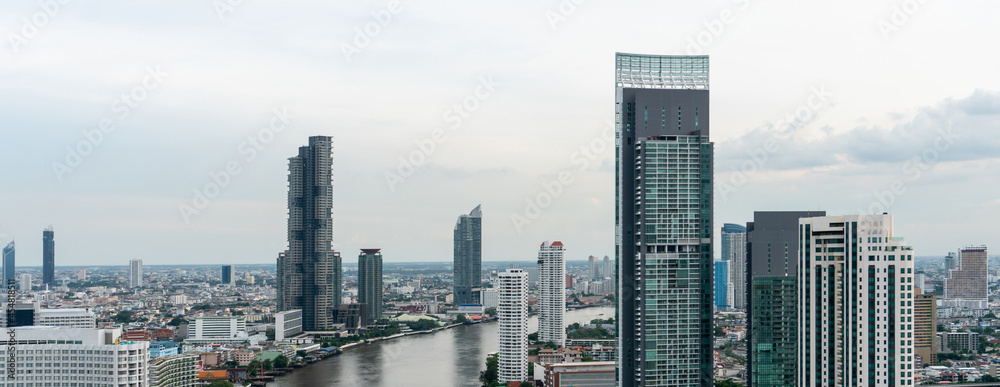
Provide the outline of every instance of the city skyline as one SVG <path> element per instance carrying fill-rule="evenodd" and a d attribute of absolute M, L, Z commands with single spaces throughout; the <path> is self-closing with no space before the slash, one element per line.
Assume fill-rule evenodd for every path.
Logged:
<path fill-rule="evenodd" d="M 987 17 L 1000 7 L 995 3 L 924 4 L 901 25 L 891 24 L 893 5 L 860 3 L 775 5 L 765 4 L 586 4 L 553 25 L 547 20 L 553 7 L 514 1 L 489 12 L 470 4 L 407 6 L 359 53 L 347 60 L 342 50 L 381 8 L 373 4 L 321 4 L 293 24 L 273 20 L 300 7 L 273 4 L 240 7 L 222 19 L 204 4 L 132 5 L 104 13 L 101 6 L 67 7 L 33 39 L 0 65 L 0 71 L 18 79 L 0 94 L 9 107 L 9 140 L 0 145 L 0 157 L 13 183 L 0 196 L 0 234 L 21 236 L 21 262 L 33 266 L 42 260 L 36 231 L 52 223 L 59 229 L 59 260 L 93 264 L 122 262 L 141 249 L 148 264 L 242 260 L 266 263 L 283 245 L 285 157 L 310 135 L 334 135 L 343 146 L 336 171 L 342 184 L 335 208 L 343 235 L 332 247 L 340 252 L 377 244 L 401 261 L 448 260 L 451 215 L 481 202 L 489 210 L 487 245 L 510 247 L 486 251 L 484 261 L 534 256 L 534 241 L 556 236 L 589 255 L 612 255 L 614 228 L 606 222 L 613 217 L 613 137 L 602 141 L 606 121 L 614 116 L 607 104 L 609 60 L 615 51 L 713 55 L 715 83 L 727 85 L 714 94 L 718 184 L 728 182 L 734 190 L 717 190 L 717 223 L 742 221 L 754 211 L 820 207 L 837 214 L 866 210 L 898 180 L 902 194 L 883 195 L 893 213 L 909 214 L 896 226 L 926 255 L 940 255 L 962 244 L 1000 245 L 989 225 L 1000 213 L 995 181 L 982 181 L 980 171 L 997 169 L 1000 145 L 990 129 L 998 111 L 1000 55 L 970 37 L 995 35 L 997 28 Z M 437 126 L 446 129 L 446 137 L 418 167 L 390 190 L 385 173 L 399 173 L 400 157 L 408 158 Z M 67 149 L 88 141 L 87 136 L 106 117 L 117 125 L 70 173 L 57 176 L 52 163 L 66 163 Z M 573 182 L 535 219 L 524 210 L 563 169 L 572 173 Z M 233 160 L 241 171 L 201 209 L 192 200 Z M 35 3 L 4 5 L 10 33 L 23 22 L 18 16 L 41 12 Z M 480 90 L 477 110 L 462 117 L 450 110 Z M 902 170 L 905 162 L 924 153 L 940 159 L 924 168 Z M 758 165 L 751 154 L 773 137 L 779 148 Z M 629 17 L 637 8 L 664 18 L 630 18 L 627 27 L 599 21 Z M 966 53 L 962 71 L 955 72 L 952 57 L 919 54 L 933 51 Z M 132 108 L 119 98 L 137 87 L 149 96 Z M 817 26 L 806 34 L 786 34 L 803 18 Z M 136 20 L 171 36 L 166 40 L 123 20 Z M 387 96 L 391 110 L 355 102 Z M 778 122 L 801 110 L 809 119 L 790 126 Z M 473 12 L 470 17 L 439 24 L 439 15 Z M 758 169 L 741 180 L 736 172 L 747 160 Z M 182 15 L 201 15 L 182 25 L 166 22 Z M 956 184 L 982 184 L 982 189 L 954 192 Z M 107 43 L 100 50 L 79 51 L 94 40 Z M 415 41 L 433 41 L 428 50 L 412 51 Z M 185 219 L 178 208 L 184 203 L 198 211 Z M 864 188 L 838 195 L 833 188 L 848 185 Z M 952 198 L 931 209 L 923 205 L 945 195 Z M 517 229 L 511 216 L 522 215 L 530 222 Z M 247 141 L 263 131 L 268 143 Z M 730 24 L 721 22 L 720 10 L 733 17 Z M 459 129 L 443 117 L 461 117 Z M 531 19 L 513 26 L 505 18 Z M 955 137 L 940 137 L 950 127 Z"/>

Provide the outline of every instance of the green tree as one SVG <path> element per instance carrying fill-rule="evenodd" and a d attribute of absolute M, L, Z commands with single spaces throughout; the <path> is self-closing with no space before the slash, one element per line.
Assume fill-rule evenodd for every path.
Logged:
<path fill-rule="evenodd" d="M 178 326 L 182 324 L 187 324 L 188 322 L 187 320 L 182 317 L 178 316 L 172 318 L 170 322 L 167 323 L 167 325 L 172 326 Z"/>
<path fill-rule="evenodd" d="M 716 381 L 714 384 L 715 387 L 743 387 L 743 385 L 741 384 L 736 383 L 731 380 L 727 380 L 725 381 Z"/>
<path fill-rule="evenodd" d="M 277 368 L 284 368 L 288 367 L 289 361 L 287 357 L 283 355 L 279 355 L 274 361 L 274 367 Z"/>
<path fill-rule="evenodd" d="M 464 323 L 468 321 L 467 317 L 463 314 L 458 314 L 455 319 L 457 323 Z"/>
<path fill-rule="evenodd" d="M 113 317 L 114 321 L 119 323 L 122 324 L 127 324 L 132 321 L 132 318 L 133 312 L 129 311 L 120 311 Z"/>
<path fill-rule="evenodd" d="M 483 387 L 492 387 L 498 384 L 498 358 L 495 354 L 487 358 L 486 363 L 486 370 L 481 372 L 479 379 Z"/>
<path fill-rule="evenodd" d="M 262 365 L 264 370 L 268 370 L 268 371 L 273 369 L 273 363 L 271 359 L 265 359 Z"/>
<path fill-rule="evenodd" d="M 714 335 L 717 337 L 721 337 L 725 336 L 725 332 L 723 328 L 718 326 L 714 328 Z"/>
<path fill-rule="evenodd" d="M 538 341 L 538 332 L 535 332 L 528 335 L 528 339 L 530 343 L 533 343 Z"/>
<path fill-rule="evenodd" d="M 595 359 L 591 356 L 585 355 L 582 358 L 582 362 L 593 362 L 594 360 Z"/>
<path fill-rule="evenodd" d="M 307 356 L 307 352 L 303 350 L 297 350 L 296 353 L 297 357 L 303 357 L 303 358 Z"/>
<path fill-rule="evenodd" d="M 528 375 L 530 376 L 534 375 L 534 363 L 530 362 L 528 364 Z"/>
<path fill-rule="evenodd" d="M 950 349 L 954 352 L 957 352 L 960 346 L 959 342 L 955 340 L 950 340 L 947 345 L 949 349 Z"/>
<path fill-rule="evenodd" d="M 234 386 L 231 382 L 223 380 L 217 380 L 212 382 L 212 383 L 207 386 L 211 387 L 234 387 Z"/>
<path fill-rule="evenodd" d="M 256 360 L 252 360 L 246 367 L 247 371 L 247 376 L 250 377 L 256 376 L 261 370 L 262 363 L 260 361 Z"/>
<path fill-rule="evenodd" d="M 495 308 L 489 308 L 485 310 L 485 312 L 486 314 L 492 317 L 497 315 L 497 309 Z"/>
<path fill-rule="evenodd" d="M 996 383 L 1000 382 L 1000 378 L 995 377 L 988 374 L 984 374 L 981 378 L 977 380 L 977 383 Z"/>

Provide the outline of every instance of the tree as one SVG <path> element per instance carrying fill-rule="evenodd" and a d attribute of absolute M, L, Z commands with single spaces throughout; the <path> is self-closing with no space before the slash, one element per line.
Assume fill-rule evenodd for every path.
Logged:
<path fill-rule="evenodd" d="M 464 323 L 468 321 L 467 317 L 463 314 L 458 314 L 455 319 L 457 323 Z"/>
<path fill-rule="evenodd" d="M 231 382 L 223 380 L 217 380 L 212 382 L 212 383 L 207 386 L 211 387 L 234 387 L 234 386 Z"/>
<path fill-rule="evenodd" d="M 721 337 L 725 336 L 725 332 L 723 328 L 718 326 L 714 328 L 715 334 L 713 334 L 717 337 Z"/>
<path fill-rule="evenodd" d="M 529 333 L 528 338 L 529 342 L 533 343 L 538 341 L 538 332 L 535 332 L 530 334 Z"/>
<path fill-rule="evenodd" d="M 530 362 L 528 364 L 528 375 L 530 376 L 534 375 L 534 363 Z"/>
<path fill-rule="evenodd" d="M 271 359 L 265 359 L 262 365 L 264 370 L 272 370 L 273 368 L 273 363 Z"/>
<path fill-rule="evenodd" d="M 582 358 L 582 362 L 593 362 L 594 360 L 595 359 L 591 356 L 585 355 Z"/>
<path fill-rule="evenodd" d="M 178 316 L 172 318 L 171 321 L 167 323 L 167 325 L 172 326 L 178 326 L 182 324 L 187 324 L 188 322 L 187 320 L 182 317 Z"/>
<path fill-rule="evenodd" d="M 937 332 L 945 332 L 946 330 L 943 324 L 938 324 L 937 327 Z"/>
<path fill-rule="evenodd" d="M 497 309 L 495 308 L 489 308 L 485 310 L 485 312 L 486 314 L 492 317 L 497 315 Z"/>
<path fill-rule="evenodd" d="M 252 360 L 246 367 L 247 371 L 247 375 L 248 377 L 252 377 L 256 375 L 261 369 L 262 364 L 260 361 L 256 360 Z"/>
<path fill-rule="evenodd" d="M 950 340 L 947 345 L 949 349 L 950 349 L 954 352 L 957 352 L 960 347 L 960 346 L 959 342 L 955 340 Z"/>
<path fill-rule="evenodd" d="M 977 383 L 996 383 L 1000 382 L 1000 378 L 995 377 L 988 374 L 984 374 L 980 379 L 978 379 Z"/>
<path fill-rule="evenodd" d="M 277 368 L 285 368 L 287 367 L 289 363 L 289 359 L 285 356 L 283 355 L 279 355 L 274 361 L 274 366 Z"/>
<path fill-rule="evenodd" d="M 297 357 L 306 357 L 307 353 L 306 351 L 302 350 L 297 350 L 296 353 Z"/>
<path fill-rule="evenodd" d="M 486 370 L 481 372 L 479 379 L 483 387 L 491 387 L 495 386 L 498 382 L 498 359 L 497 355 L 492 355 L 487 358 L 486 365 Z"/>
<path fill-rule="evenodd" d="M 982 319 L 996 319 L 998 318 L 994 313 L 990 312 L 982 317 Z"/>
<path fill-rule="evenodd" d="M 129 323 L 132 319 L 133 312 L 129 311 L 120 311 L 113 317 L 114 321 L 115 321 L 121 324 L 125 324 Z"/>

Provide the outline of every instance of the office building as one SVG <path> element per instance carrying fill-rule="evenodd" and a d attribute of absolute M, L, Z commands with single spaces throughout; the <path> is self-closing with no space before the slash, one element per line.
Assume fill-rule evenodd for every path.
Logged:
<path fill-rule="evenodd" d="M 130 260 L 129 281 L 129 287 L 132 288 L 143 287 L 143 265 L 141 259 L 134 259 Z"/>
<path fill-rule="evenodd" d="M 6 359 L 16 358 L 16 379 L 3 378 L 7 386 L 70 386 L 74 385 L 146 387 L 149 383 L 149 341 L 127 341 L 121 339 L 122 331 L 118 328 L 108 329 L 40 327 L 8 328 L 3 337 L 16 337 L 16 344 L 0 346 L 0 356 Z M 51 361 L 55 352 L 73 360 Z M 17 354 L 7 352 L 16 345 Z"/>
<path fill-rule="evenodd" d="M 983 309 L 988 308 L 988 294 L 987 267 L 988 261 L 987 250 L 985 246 L 967 247 L 959 251 L 956 268 L 949 271 L 948 276 L 945 280 L 945 291 L 942 306 L 975 309 Z"/>
<path fill-rule="evenodd" d="M 527 289 L 528 277 L 526 272 L 521 269 L 509 269 L 499 274 L 498 287 L 499 304 L 498 311 L 498 363 L 499 383 L 506 383 L 512 381 L 523 381 L 527 379 L 527 362 L 528 350 L 527 346 L 528 298 Z"/>
<path fill-rule="evenodd" d="M 937 365 L 937 347 L 936 343 L 937 337 L 937 328 L 936 296 L 932 294 L 924 294 L 915 288 L 914 295 L 914 352 L 920 361 L 914 363 L 914 367 L 923 368 L 924 364 L 933 365 Z"/>
<path fill-rule="evenodd" d="M 149 387 L 188 387 L 200 385 L 197 376 L 197 364 L 200 360 L 199 354 L 180 354 L 164 357 L 160 357 L 150 360 L 149 365 L 150 382 Z"/>
<path fill-rule="evenodd" d="M 177 355 L 181 352 L 179 343 L 175 341 L 154 340 L 150 342 L 150 348 L 149 346 L 150 358 L 152 359 Z"/>
<path fill-rule="evenodd" d="M 614 269 L 611 262 L 609 256 L 605 255 L 603 259 L 601 271 L 601 278 L 614 278 Z"/>
<path fill-rule="evenodd" d="M 288 250 L 279 254 L 277 261 L 277 307 L 279 311 L 301 309 L 303 314 L 303 330 L 314 331 L 332 328 L 334 311 L 341 304 L 342 263 L 340 254 L 332 249 L 333 232 L 332 201 L 333 197 L 332 170 L 332 136 L 311 136 L 308 146 L 300 147 L 297 156 L 289 158 L 288 197 Z"/>
<path fill-rule="evenodd" d="M 959 267 L 957 263 L 958 259 L 957 255 L 953 252 L 949 252 L 945 258 L 944 264 L 946 273 Z"/>
<path fill-rule="evenodd" d="M 709 61 L 707 56 L 661 56 L 618 53 L 616 57 L 616 94 L 615 121 L 617 132 L 616 236 L 618 275 L 619 364 L 621 387 L 656 385 L 687 386 L 713 386 L 713 223 L 713 145 L 709 137 Z"/>
<path fill-rule="evenodd" d="M 481 262 L 482 258 L 482 218 L 481 205 L 477 205 L 469 214 L 459 216 L 454 229 L 454 305 L 469 304 L 480 304 L 478 297 L 479 291 L 481 290 L 482 276 Z"/>
<path fill-rule="evenodd" d="M 798 386 L 908 386 L 914 383 L 913 322 L 913 249 L 904 244 L 903 238 L 894 235 L 892 214 L 814 217 L 800 219 L 798 290 Z"/>
<path fill-rule="evenodd" d="M 953 331 L 951 332 L 936 332 L 938 346 L 937 353 L 956 353 L 964 351 L 971 353 L 979 353 L 979 333 L 967 331 L 961 332 Z"/>
<path fill-rule="evenodd" d="M 77 280 L 81 282 L 85 282 L 87 277 L 86 272 L 86 268 L 79 268 L 77 272 Z"/>
<path fill-rule="evenodd" d="M 186 339 L 184 343 L 195 344 L 234 344 L 243 343 L 248 341 L 248 335 L 246 331 L 246 324 L 244 318 L 232 316 L 234 317 L 200 317 L 195 319 L 193 324 L 194 328 L 194 336 Z"/>
<path fill-rule="evenodd" d="M 365 329 L 370 323 L 368 318 L 367 305 L 362 303 L 342 303 L 333 313 L 334 324 L 342 324 L 344 328 L 352 332 L 356 331 L 360 329 Z"/>
<path fill-rule="evenodd" d="M 9 292 L 10 287 L 14 286 L 16 281 L 15 274 L 15 242 L 11 240 L 3 250 L 2 258 L 3 274 L 2 283 Z"/>
<path fill-rule="evenodd" d="M 481 290 L 480 299 L 482 303 L 484 310 L 492 308 L 494 309 L 498 307 L 499 304 L 498 293 L 497 289 L 493 288 L 487 288 Z"/>
<path fill-rule="evenodd" d="M 747 386 L 759 387 L 766 386 L 796 386 L 798 301 L 796 272 L 798 251 L 799 219 L 826 215 L 825 211 L 755 211 L 752 222 L 746 223 L 746 269 L 744 282 L 748 284 L 747 293 Z"/>
<path fill-rule="evenodd" d="M 598 257 L 591 255 L 588 259 L 588 269 L 589 267 L 588 273 L 591 279 L 599 279 L 603 277 L 601 270 L 601 264 Z"/>
<path fill-rule="evenodd" d="M 55 287 L 54 274 L 55 261 L 54 244 L 54 232 L 53 228 L 50 224 L 43 232 L 43 254 L 42 289 L 51 289 Z"/>
<path fill-rule="evenodd" d="M 572 387 L 576 386 L 597 387 L 613 387 L 617 386 L 615 378 L 616 365 L 614 361 L 597 361 L 593 362 L 579 362 L 563 363 L 545 364 L 545 387 Z"/>
<path fill-rule="evenodd" d="M 297 335 L 303 331 L 302 326 L 302 311 L 295 309 L 297 310 L 292 310 L 275 313 L 275 340 L 284 340 Z"/>
<path fill-rule="evenodd" d="M 383 267 L 383 260 L 379 249 L 362 249 L 358 259 L 358 301 L 366 305 L 368 316 L 368 320 L 374 322 L 382 318 L 383 304 L 383 283 L 382 279 Z"/>
<path fill-rule="evenodd" d="M 731 262 L 728 267 L 729 278 L 727 280 L 728 299 L 731 306 L 737 309 L 746 309 L 746 275 L 745 271 L 746 263 L 746 227 L 735 224 L 727 223 L 722 227 L 721 236 L 721 252 L 723 261 Z"/>
<path fill-rule="evenodd" d="M 566 268 L 564 255 L 565 249 L 561 241 L 542 242 L 538 255 L 539 278 L 538 301 L 538 335 L 540 341 L 553 343 L 559 348 L 565 347 L 566 341 L 566 325 L 564 320 L 566 303 L 565 282 Z"/>
<path fill-rule="evenodd" d="M 19 275 L 19 279 L 18 284 L 19 290 L 23 292 L 30 292 L 32 289 L 32 280 L 31 275 L 27 273 L 22 273 L 24 274 Z"/>
<path fill-rule="evenodd" d="M 221 268 L 221 283 L 224 284 L 230 285 L 234 283 L 235 265 L 223 265 Z"/>
<path fill-rule="evenodd" d="M 714 289 L 713 293 L 714 299 L 714 303 L 716 310 L 723 311 L 728 309 L 728 294 L 727 290 L 728 280 L 728 261 L 714 261 Z"/>
<path fill-rule="evenodd" d="M 35 326 L 49 326 L 78 328 L 96 328 L 96 314 L 92 311 L 88 309 L 78 308 L 61 308 L 57 309 L 36 309 L 34 316 Z"/>

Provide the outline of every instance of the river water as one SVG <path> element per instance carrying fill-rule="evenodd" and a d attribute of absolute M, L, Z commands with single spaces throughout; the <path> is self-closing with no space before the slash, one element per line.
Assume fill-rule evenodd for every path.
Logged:
<path fill-rule="evenodd" d="M 480 371 L 484 370 L 486 354 L 497 351 L 497 339 L 498 323 L 489 323 L 461 326 L 431 334 L 408 336 L 380 343 L 351 348 L 340 354 L 296 370 L 269 383 L 269 387 L 310 386 L 377 387 L 430 386 L 440 387 L 449 386 L 480 386 L 478 379 Z M 575 322 L 586 323 L 597 318 L 606 319 L 614 316 L 614 308 L 604 307 L 568 311 L 565 320 L 568 325 Z M 537 317 L 530 317 L 528 332 L 537 331 Z"/>

